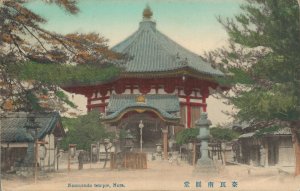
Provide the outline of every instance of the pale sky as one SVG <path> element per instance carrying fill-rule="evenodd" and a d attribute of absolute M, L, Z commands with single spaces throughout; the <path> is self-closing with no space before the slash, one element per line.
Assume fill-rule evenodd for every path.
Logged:
<path fill-rule="evenodd" d="M 172 39 L 186 48 L 202 56 L 205 51 L 209 51 L 226 45 L 227 39 L 227 35 L 221 24 L 219 24 L 216 18 L 217 16 L 226 17 L 232 17 L 240 12 L 239 6 L 244 0 L 78 0 L 80 12 L 76 15 L 69 14 L 59 7 L 55 5 L 46 4 L 39 0 L 32 0 L 26 6 L 49 21 L 42 26 L 48 30 L 64 34 L 77 32 L 81 33 L 96 32 L 103 36 L 109 40 L 109 45 L 112 46 L 123 40 L 138 29 L 139 22 L 142 20 L 142 12 L 148 2 L 153 12 L 153 18 L 157 24 L 157 29 Z M 228 117 L 221 113 L 221 110 L 230 109 L 217 100 L 208 98 L 208 115 L 214 124 L 223 123 L 228 121 Z M 86 100 L 76 97 L 75 103 L 80 103 L 79 105 L 82 110 L 86 110 L 85 106 Z"/>

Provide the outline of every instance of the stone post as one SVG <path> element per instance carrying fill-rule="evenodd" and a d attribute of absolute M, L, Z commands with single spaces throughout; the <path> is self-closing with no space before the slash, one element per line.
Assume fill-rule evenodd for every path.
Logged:
<path fill-rule="evenodd" d="M 260 161 L 259 159 L 260 165 L 261 167 L 265 167 L 266 156 L 265 149 L 262 144 L 261 146 L 260 144 L 260 151 L 259 149 L 260 155 Z"/>
<path fill-rule="evenodd" d="M 268 167 L 269 166 L 268 162 L 269 154 L 268 155 L 269 151 L 269 148 L 268 141 L 266 141 L 265 146 L 265 164 L 264 162 L 265 165 L 263 166 Z"/>
<path fill-rule="evenodd" d="M 163 137 L 163 142 L 164 160 L 168 160 L 168 129 L 167 127 L 162 129 Z"/>
<path fill-rule="evenodd" d="M 226 166 L 226 144 L 227 143 L 223 142 L 221 144 L 221 150 L 223 161 L 223 165 Z"/>
<path fill-rule="evenodd" d="M 199 128 L 199 134 L 197 137 L 201 142 L 200 152 L 201 154 L 201 158 L 197 160 L 197 163 L 194 172 L 198 174 L 200 173 L 203 174 L 209 174 L 209 175 L 218 173 L 217 169 L 212 159 L 209 158 L 208 151 L 208 142 L 210 138 L 210 134 L 209 127 L 211 125 L 211 121 L 207 119 L 207 114 L 208 113 L 204 112 L 200 114 L 200 119 L 196 121 L 196 128 Z"/>

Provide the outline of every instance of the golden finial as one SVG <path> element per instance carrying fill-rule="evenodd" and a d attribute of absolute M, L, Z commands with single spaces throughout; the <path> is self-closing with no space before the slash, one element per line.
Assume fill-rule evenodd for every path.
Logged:
<path fill-rule="evenodd" d="M 151 18 L 153 15 L 153 13 L 149 5 L 147 3 L 146 7 L 143 12 L 143 18 L 146 19 L 151 19 Z"/>

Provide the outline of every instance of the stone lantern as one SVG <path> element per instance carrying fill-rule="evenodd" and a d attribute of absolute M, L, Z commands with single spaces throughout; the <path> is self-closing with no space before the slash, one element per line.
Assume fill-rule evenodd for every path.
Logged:
<path fill-rule="evenodd" d="M 124 143 L 122 151 L 125 152 L 131 152 L 133 150 L 134 142 L 135 137 L 131 134 L 130 130 L 128 129 L 126 133 L 126 137 L 125 135 L 123 142 L 124 140 Z"/>
<path fill-rule="evenodd" d="M 204 112 L 200 114 L 200 119 L 196 121 L 196 128 L 199 128 L 199 134 L 197 137 L 198 141 L 199 139 L 201 143 L 200 150 L 201 156 L 197 161 L 197 163 L 194 171 L 195 173 L 208 174 L 215 174 L 217 173 L 217 169 L 212 159 L 210 157 L 209 159 L 208 151 L 209 153 L 208 146 L 208 142 L 210 138 L 210 133 L 209 126 L 211 125 L 211 121 L 207 118 L 207 114 L 208 113 Z"/>
<path fill-rule="evenodd" d="M 32 113 L 29 113 L 27 117 L 27 119 L 26 123 L 24 127 L 32 134 L 33 134 L 34 140 L 34 144 L 29 144 L 29 151 L 28 153 L 33 151 L 33 147 L 34 148 L 34 166 L 35 166 L 34 170 L 34 174 L 35 182 L 37 181 L 38 165 L 38 129 L 42 128 L 41 127 L 36 121 L 36 114 Z M 31 165 L 30 159 L 33 157 L 33 154 L 32 156 L 28 156 L 27 161 L 25 158 L 26 163 Z M 33 133 L 34 130 L 34 135 Z"/>

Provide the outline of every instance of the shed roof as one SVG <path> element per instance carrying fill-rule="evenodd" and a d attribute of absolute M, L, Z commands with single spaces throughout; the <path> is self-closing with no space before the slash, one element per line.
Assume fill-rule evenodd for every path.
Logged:
<path fill-rule="evenodd" d="M 267 132 L 263 133 L 263 135 L 264 137 L 269 136 L 274 136 L 287 135 L 291 135 L 291 129 L 287 127 L 283 128 L 279 128 L 278 130 L 271 132 Z M 251 132 L 240 135 L 239 138 L 250 138 L 256 135 L 258 135 L 256 134 L 260 131 L 258 130 L 254 131 L 256 132 Z"/>
<path fill-rule="evenodd" d="M 1 116 L 1 142 L 30 142 L 34 140 L 32 133 L 28 132 L 26 128 L 28 116 L 29 113 L 23 112 L 11 112 L 9 113 L 5 113 L 5 114 Z M 38 138 L 41 139 L 54 130 L 58 123 L 60 123 L 61 125 L 60 117 L 58 113 L 34 113 L 35 121 L 40 128 L 38 130 Z M 64 131 L 62 127 L 61 129 L 60 136 L 64 136 Z"/>

